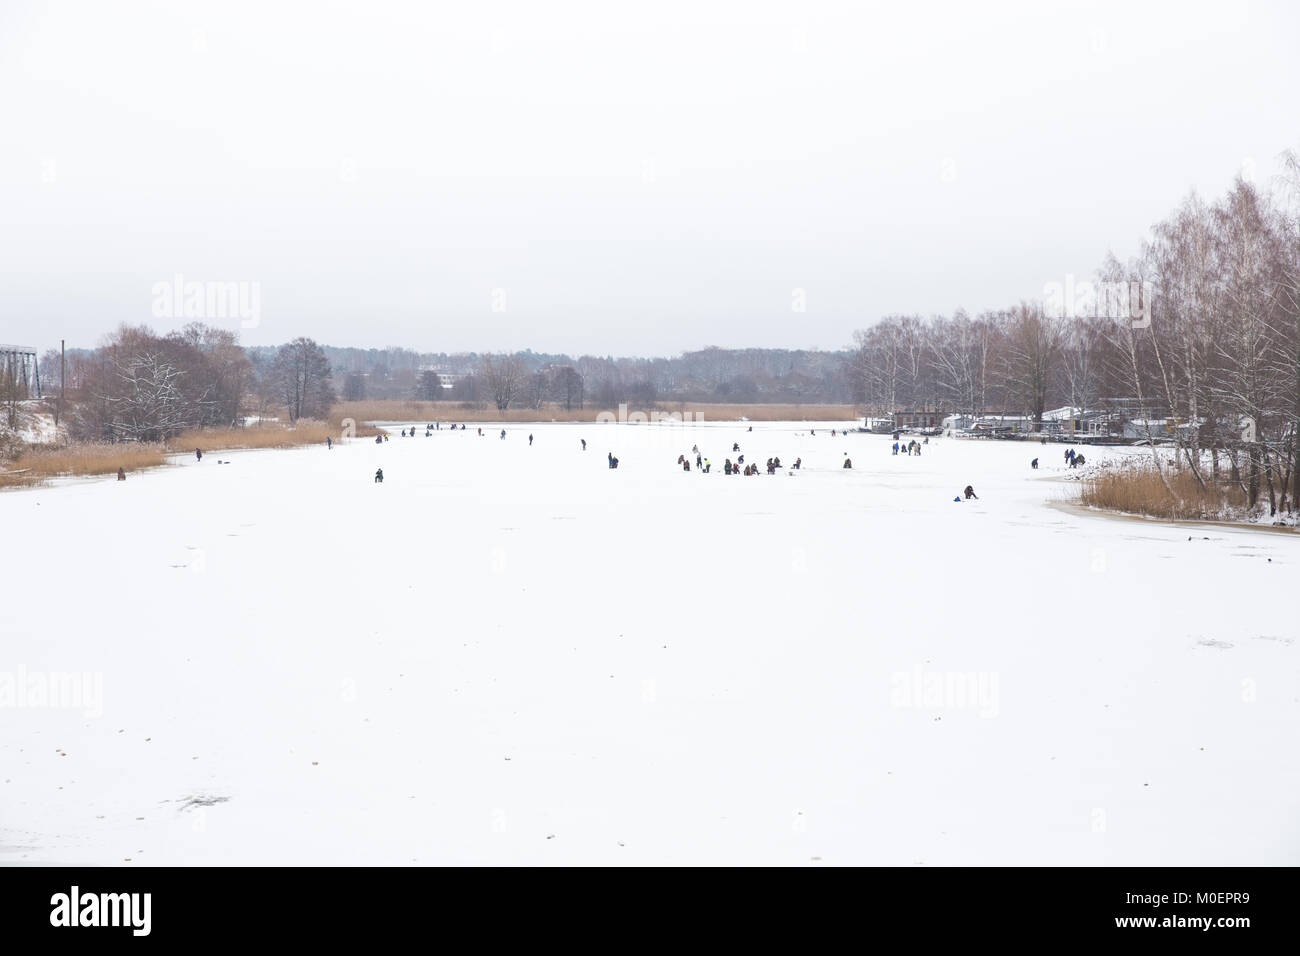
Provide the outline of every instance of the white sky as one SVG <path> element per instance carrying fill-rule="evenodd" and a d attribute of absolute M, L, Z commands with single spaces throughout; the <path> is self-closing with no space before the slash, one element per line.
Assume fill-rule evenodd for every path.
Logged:
<path fill-rule="evenodd" d="M 277 344 L 303 334 L 334 345 L 666 355 L 705 345 L 836 348 L 884 313 L 977 311 L 1040 295 L 1045 283 L 1090 275 L 1109 247 L 1124 258 L 1191 187 L 1216 197 L 1243 168 L 1267 185 L 1283 149 L 1300 146 L 1300 8 L 1290 3 L 1116 3 L 888 4 L 801 2 L 508 3 L 34 2 L 0 0 L 0 341 L 87 346 L 124 320 L 165 331 L 184 322 L 153 316 L 153 286 L 181 273 L 187 281 L 259 282 L 259 326 L 242 333 L 245 344 Z M 792 309 L 794 289 L 804 290 L 806 312 Z"/>

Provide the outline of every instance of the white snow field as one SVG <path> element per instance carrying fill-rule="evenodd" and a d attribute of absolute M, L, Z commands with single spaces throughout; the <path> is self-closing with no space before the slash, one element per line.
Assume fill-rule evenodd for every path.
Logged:
<path fill-rule="evenodd" d="M 336 447 L 210 455 L 154 472 L 0 495 L 6 547 L 0 606 L 0 862 L 56 864 L 893 864 L 1300 864 L 1300 640 L 1296 611 L 1300 537 L 1255 530 L 1155 523 L 1064 511 L 1063 446 L 938 438 L 919 457 L 891 456 L 887 436 L 829 436 L 834 424 L 568 424 L 487 426 Z M 744 478 L 720 473 L 735 441 L 749 462 L 803 457 L 803 471 Z M 714 465 L 707 476 L 674 464 L 696 442 Z M 980 499 L 952 500 L 970 482 Z"/>

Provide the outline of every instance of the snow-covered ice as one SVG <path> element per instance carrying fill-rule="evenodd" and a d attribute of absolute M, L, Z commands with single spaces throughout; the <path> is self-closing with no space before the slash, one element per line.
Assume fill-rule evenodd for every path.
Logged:
<path fill-rule="evenodd" d="M 1300 635 L 1295 610 L 1300 538 L 1261 531 L 1116 519 L 1051 506 L 1068 495 L 1061 446 L 934 439 L 919 458 L 890 455 L 888 436 L 828 434 L 835 424 L 684 425 L 509 425 L 506 441 L 493 425 L 310 450 L 215 453 L 151 473 L 0 494 L 6 545 L 0 616 L 0 862 L 87 864 L 1300 864 Z M 778 476 L 726 477 L 720 472 L 734 440 L 750 463 L 781 456 Z M 714 466 L 707 476 L 674 464 L 696 442 Z M 1090 462 L 1134 451 L 1086 449 Z M 980 500 L 953 502 L 968 482 Z"/>

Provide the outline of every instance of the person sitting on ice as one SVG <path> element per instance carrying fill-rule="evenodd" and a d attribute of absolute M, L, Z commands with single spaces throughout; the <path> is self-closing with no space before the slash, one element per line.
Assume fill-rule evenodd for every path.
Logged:
<path fill-rule="evenodd" d="M 1086 464 L 1086 458 L 1081 454 L 1076 454 L 1072 462 L 1072 467 L 1079 467 Z"/>
<path fill-rule="evenodd" d="M 608 466 L 611 470 L 617 468 L 618 460 L 613 456 L 612 453 L 608 453 Z"/>
<path fill-rule="evenodd" d="M 733 443 L 733 453 L 737 453 L 740 451 L 740 447 L 738 443 Z"/>
<path fill-rule="evenodd" d="M 743 464 L 744 462 L 744 456 L 740 455 L 737 460 L 737 464 Z"/>
<path fill-rule="evenodd" d="M 774 466 L 778 469 L 782 466 L 778 455 L 773 458 Z"/>
<path fill-rule="evenodd" d="M 382 444 L 383 439 L 381 435 L 377 435 L 375 439 L 375 443 L 378 444 Z"/>
<path fill-rule="evenodd" d="M 1039 466 L 1039 458 L 1034 458 L 1031 463 L 1031 469 L 1037 470 Z"/>
<path fill-rule="evenodd" d="M 126 474 L 123 467 L 119 467 L 117 478 L 118 481 L 126 481 Z"/>
<path fill-rule="evenodd" d="M 682 463 L 683 469 L 686 473 L 690 471 L 690 463 L 688 459 L 683 459 Z"/>
<path fill-rule="evenodd" d="M 792 465 L 793 469 L 798 470 L 801 468 L 801 458 L 797 458 L 795 463 Z"/>
<path fill-rule="evenodd" d="M 376 472 L 374 479 L 375 483 L 383 483 L 384 479 L 384 475 L 381 467 Z"/>
<path fill-rule="evenodd" d="M 711 462 L 706 458 L 704 461 L 703 470 L 706 474 L 710 473 L 711 467 Z"/>
<path fill-rule="evenodd" d="M 846 456 L 844 463 L 842 467 L 845 469 L 852 469 L 851 459 Z"/>
<path fill-rule="evenodd" d="M 964 495 L 967 500 L 973 498 L 978 500 L 978 496 L 976 495 L 972 486 L 971 485 L 967 485 L 964 490 Z"/>
<path fill-rule="evenodd" d="M 732 464 L 729 458 L 724 460 L 724 475 L 730 475 L 732 472 Z"/>

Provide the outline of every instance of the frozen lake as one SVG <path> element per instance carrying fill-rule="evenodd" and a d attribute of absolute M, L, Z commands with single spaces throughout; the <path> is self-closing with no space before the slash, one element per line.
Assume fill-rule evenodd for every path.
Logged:
<path fill-rule="evenodd" d="M 891 456 L 887 436 L 829 436 L 835 424 L 521 425 L 495 426 L 294 451 L 237 452 L 117 481 L 90 481 L 0 495 L 6 550 L 0 609 L 0 862 L 88 864 L 1292 864 L 1300 863 L 1300 635 L 1295 609 L 1300 537 L 1114 519 L 1050 507 L 1070 494 L 1060 446 L 933 439 L 920 457 Z M 734 441 L 749 462 L 804 460 L 801 472 L 733 478 L 720 473 Z M 698 443 L 714 471 L 683 473 L 675 460 Z M 969 482 L 980 500 L 952 501 Z M 1087 449 L 1089 460 L 1134 452 Z"/>

